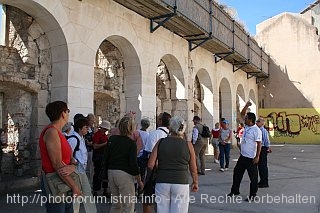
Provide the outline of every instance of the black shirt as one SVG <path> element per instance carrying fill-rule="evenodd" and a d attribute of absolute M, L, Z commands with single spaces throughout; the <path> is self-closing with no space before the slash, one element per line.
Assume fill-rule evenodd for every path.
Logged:
<path fill-rule="evenodd" d="M 105 153 L 105 155 L 104 159 L 107 160 L 108 169 L 113 170 L 121 170 L 128 173 L 129 174 L 134 176 L 139 175 L 139 168 L 137 162 L 137 149 L 135 141 L 131 140 L 129 137 L 125 136 L 118 135 L 114 135 L 109 138 L 109 144 Z"/>

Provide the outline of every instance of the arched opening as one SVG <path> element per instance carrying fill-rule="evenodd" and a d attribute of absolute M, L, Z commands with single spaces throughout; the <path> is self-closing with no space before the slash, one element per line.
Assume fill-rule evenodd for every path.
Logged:
<path fill-rule="evenodd" d="M 182 117 L 187 120 L 188 113 L 187 112 L 187 103 L 185 97 L 185 83 L 183 74 L 182 69 L 177 59 L 173 56 L 168 54 L 162 57 L 158 66 L 156 74 L 156 114 L 158 114 L 165 111 L 173 115 L 178 115 Z"/>
<path fill-rule="evenodd" d="M 249 99 L 252 104 L 252 106 L 250 106 L 249 110 L 257 115 L 257 105 L 255 93 L 253 89 L 251 89 L 249 93 Z"/>
<path fill-rule="evenodd" d="M 219 89 L 219 119 L 224 118 L 228 120 L 229 120 L 230 126 L 231 128 L 232 126 L 232 103 L 231 88 L 229 82 L 226 78 L 223 78 L 221 81 Z"/>
<path fill-rule="evenodd" d="M 37 175 L 40 171 L 40 162 L 38 158 L 38 138 L 40 130 L 46 121 L 44 113 L 44 108 L 48 102 L 56 99 L 67 101 L 68 63 L 68 51 L 64 34 L 56 19 L 43 7 L 37 3 L 30 1 L 16 0 L 18 1 L 0 1 L 5 7 L 4 45 L 0 47 L 0 52 L 1 58 L 6 58 L 6 61 L 1 62 L 0 71 L 0 86 L 1 102 L 0 119 L 4 128 L 5 126 L 7 146 L 2 150 L 4 153 L 2 160 L 2 172 L 10 177 L 15 176 L 21 176 L 26 174 Z"/>
<path fill-rule="evenodd" d="M 140 63 L 136 52 L 134 48 L 127 39 L 119 36 L 112 36 L 109 37 L 101 43 L 97 51 L 94 72 L 94 114 L 98 116 L 100 120 L 104 119 L 109 120 L 113 125 L 125 112 L 132 111 L 137 112 L 137 119 L 141 118 L 141 72 Z"/>
<path fill-rule="evenodd" d="M 245 105 L 246 103 L 245 95 L 243 85 L 241 84 L 239 84 L 237 88 L 236 97 L 236 120 L 237 124 L 238 124 L 243 121 L 241 117 L 241 111 Z"/>
<path fill-rule="evenodd" d="M 202 122 L 207 125 L 211 128 L 213 127 L 213 89 L 210 76 L 209 76 L 208 72 L 204 69 L 200 69 L 195 77 L 194 86 L 194 115 L 197 115 L 202 118 Z"/>

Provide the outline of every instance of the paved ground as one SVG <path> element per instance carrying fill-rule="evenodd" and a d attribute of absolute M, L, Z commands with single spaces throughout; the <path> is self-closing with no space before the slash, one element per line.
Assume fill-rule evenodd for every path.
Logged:
<path fill-rule="evenodd" d="M 231 170 L 222 173 L 218 171 L 219 167 L 217 164 L 213 164 L 212 156 L 207 156 L 207 171 L 205 176 L 200 176 L 200 191 L 196 193 L 191 193 L 191 200 L 189 212 L 212 212 L 235 213 L 243 212 L 250 213 L 258 212 L 261 213 L 302 213 L 320 213 L 320 205 L 320 146 L 308 145 L 303 146 L 299 145 L 286 145 L 282 146 L 273 146 L 273 153 L 269 155 L 270 188 L 259 189 L 258 194 L 260 199 L 253 203 L 249 203 L 244 201 L 249 192 L 249 181 L 246 173 L 241 186 L 241 196 L 233 200 L 226 200 L 226 194 L 229 193 L 232 182 L 232 169 L 236 162 L 238 156 L 238 152 L 235 148 L 231 153 Z M 40 193 L 35 189 L 26 191 L 17 191 L 15 195 L 20 195 L 20 203 L 13 202 L 13 197 L 14 193 L 0 196 L 0 212 L 15 212 L 17 213 L 22 212 L 26 213 L 31 212 L 37 213 L 46 211 L 40 204 L 40 196 L 37 203 L 37 200 Z M 108 212 L 111 204 L 98 204 L 98 212 Z M 141 208 L 141 204 L 137 204 L 137 212 L 142 212 Z M 22 196 L 28 203 L 21 205 Z"/>

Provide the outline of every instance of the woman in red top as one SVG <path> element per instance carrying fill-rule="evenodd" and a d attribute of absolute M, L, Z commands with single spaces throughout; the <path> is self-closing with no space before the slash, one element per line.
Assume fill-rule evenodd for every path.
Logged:
<path fill-rule="evenodd" d="M 240 143 L 242 136 L 244 132 L 244 124 L 242 123 L 240 123 L 238 127 L 236 132 L 235 132 L 237 141 L 237 145 L 240 149 Z"/>
<path fill-rule="evenodd" d="M 72 162 L 72 152 L 70 147 L 66 139 L 62 133 L 62 127 L 68 122 L 70 109 L 69 111 L 66 103 L 62 101 L 54 101 L 56 102 L 49 103 L 46 107 L 46 113 L 51 122 L 49 125 L 44 128 L 40 136 L 39 141 L 40 150 L 42 166 L 43 173 L 48 173 L 57 172 L 62 180 L 72 189 L 73 196 L 78 196 L 82 194 L 79 187 L 73 179 L 69 175 L 75 171 L 75 166 L 71 164 Z M 49 203 L 49 201 L 46 205 L 46 213 L 73 213 L 72 201 L 71 203 L 64 202 L 60 203 Z M 42 186 L 43 192 L 45 187 L 42 182 Z"/>
<path fill-rule="evenodd" d="M 211 134 L 211 140 L 210 140 L 212 145 L 214 149 L 214 163 L 219 163 L 219 146 L 218 148 L 219 141 L 218 141 L 220 130 L 220 124 L 217 122 L 214 129 L 212 129 Z"/>
<path fill-rule="evenodd" d="M 110 122 L 108 121 L 102 121 L 97 132 L 94 133 L 92 141 L 93 141 L 93 158 L 92 158 L 94 165 L 93 186 L 93 196 L 98 196 L 98 192 L 101 188 L 101 184 L 104 190 L 102 196 L 109 196 L 108 192 L 107 194 L 108 182 L 107 182 L 100 180 L 99 175 L 102 169 L 102 165 L 104 152 L 106 147 L 108 144 L 108 131 L 110 130 L 111 126 Z"/>

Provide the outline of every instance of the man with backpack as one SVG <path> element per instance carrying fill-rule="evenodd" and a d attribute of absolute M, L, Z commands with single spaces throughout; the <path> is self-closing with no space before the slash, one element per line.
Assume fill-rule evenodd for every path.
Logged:
<path fill-rule="evenodd" d="M 192 133 L 192 141 L 195 152 L 196 157 L 197 169 L 199 175 L 205 175 L 205 152 L 207 148 L 209 137 L 210 139 L 210 129 L 206 126 L 202 124 L 201 123 L 201 118 L 198 116 L 194 116 L 193 120 L 194 124 L 194 127 Z M 200 160 L 200 166 L 199 164 L 198 160 L 199 162 Z"/>
<path fill-rule="evenodd" d="M 88 160 L 88 154 L 85 142 L 84 135 L 86 135 L 88 131 L 89 125 L 89 121 L 83 117 L 84 118 L 75 119 L 74 127 L 74 131 L 70 136 L 66 136 L 67 138 L 73 153 L 73 157 L 76 161 L 76 171 L 80 178 L 82 193 L 84 197 L 83 201 L 84 207 L 86 212 L 95 213 L 97 212 L 96 206 L 94 202 L 91 202 L 94 200 L 92 196 L 90 183 L 88 178 L 86 174 L 86 168 Z M 80 204 L 77 199 L 73 203 L 73 208 L 75 213 L 78 213 L 80 209 Z"/>

